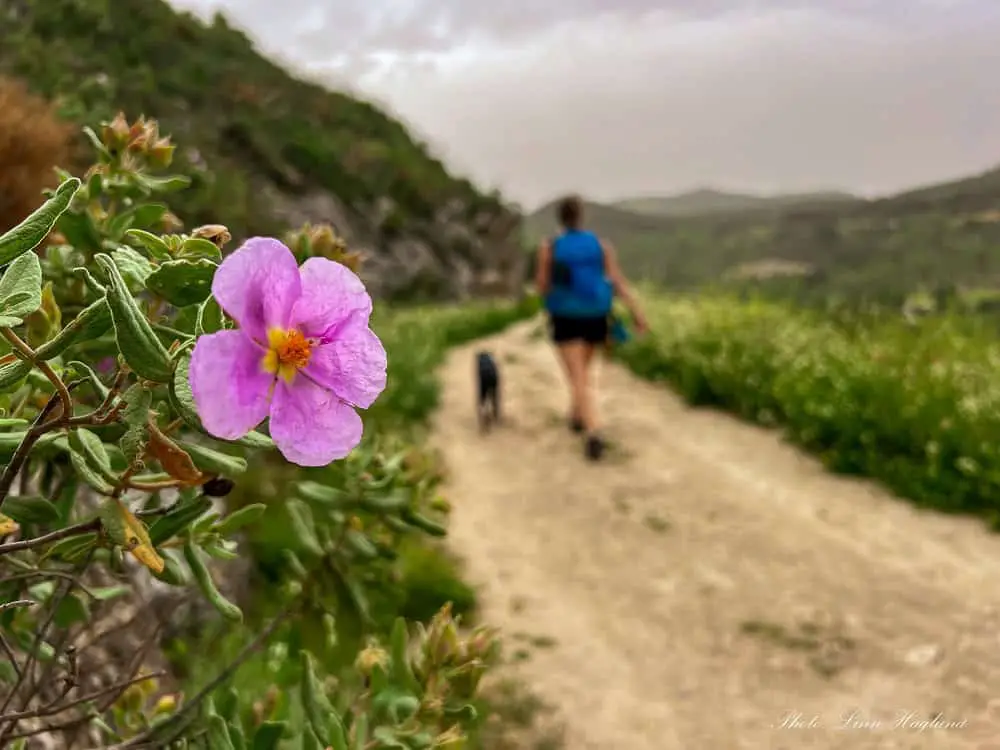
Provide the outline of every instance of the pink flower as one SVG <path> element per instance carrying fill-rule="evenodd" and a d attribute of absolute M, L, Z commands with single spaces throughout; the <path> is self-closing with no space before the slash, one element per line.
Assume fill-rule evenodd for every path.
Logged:
<path fill-rule="evenodd" d="M 386 352 L 368 325 L 373 303 L 361 280 L 345 266 L 322 257 L 310 258 L 299 268 L 289 248 L 273 238 L 252 238 L 222 262 L 214 277 L 212 291 L 217 302 L 240 327 L 199 337 L 191 357 L 190 378 L 195 403 L 205 429 L 215 437 L 231 440 L 244 436 L 269 416 L 270 435 L 285 458 L 302 466 L 322 466 L 348 455 L 362 438 L 363 424 L 355 408 L 369 408 L 386 385 Z"/>

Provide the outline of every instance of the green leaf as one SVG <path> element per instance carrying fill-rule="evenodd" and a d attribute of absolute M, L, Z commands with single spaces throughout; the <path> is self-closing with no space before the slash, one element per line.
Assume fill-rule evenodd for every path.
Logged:
<path fill-rule="evenodd" d="M 104 187 L 105 177 L 99 172 L 94 172 L 87 181 L 85 189 L 87 198 L 91 200 L 99 198 L 104 191 Z"/>
<path fill-rule="evenodd" d="M 98 492 L 105 495 L 111 495 L 114 490 L 113 485 L 105 479 L 101 472 L 94 469 L 90 464 L 85 454 L 71 448 L 70 451 L 70 458 L 72 466 L 81 479 L 92 488 Z"/>
<path fill-rule="evenodd" d="M 161 238 L 149 232 L 142 230 L 133 228 L 125 232 L 124 237 L 138 243 L 148 251 L 151 257 L 158 261 L 167 261 L 171 259 L 169 247 Z"/>
<path fill-rule="evenodd" d="M 178 586 L 186 586 L 189 582 L 189 577 L 180 562 L 171 554 L 173 550 L 165 550 L 161 552 L 164 563 L 164 569 L 158 573 L 154 571 L 153 576 L 169 585 Z"/>
<path fill-rule="evenodd" d="M 287 722 L 281 721 L 265 721 L 257 726 L 254 736 L 252 746 L 252 750 L 278 750 L 279 748 L 281 739 L 288 728 Z"/>
<path fill-rule="evenodd" d="M 196 466 L 204 472 L 230 477 L 239 475 L 247 471 L 247 462 L 244 458 L 223 453 L 193 442 L 185 441 L 178 441 L 179 446 L 188 453 Z"/>
<path fill-rule="evenodd" d="M 447 535 L 447 530 L 443 525 L 439 524 L 417 512 L 409 508 L 404 508 L 400 515 L 403 520 L 410 525 L 419 529 L 432 536 L 439 537 L 443 537 Z"/>
<path fill-rule="evenodd" d="M 109 388 L 103 384 L 99 377 L 88 364 L 75 360 L 67 362 L 67 367 L 78 374 L 85 376 L 102 401 L 106 398 L 110 392 Z"/>
<path fill-rule="evenodd" d="M 142 378 L 161 383 L 169 383 L 172 377 L 169 354 L 136 303 L 111 258 L 104 254 L 98 254 L 94 259 L 109 278 L 108 301 L 120 351 L 131 369 Z"/>
<path fill-rule="evenodd" d="M 32 364 L 23 360 L 20 360 L 0 366 L 0 391 L 7 393 L 17 390 L 32 370 Z M 0 436 L 0 442 L 4 438 Z"/>
<path fill-rule="evenodd" d="M 49 234 L 59 217 L 65 212 L 73 198 L 82 185 L 81 181 L 74 177 L 63 182 L 49 199 L 19 224 L 0 236 L 0 265 L 4 265 L 37 247 Z"/>
<path fill-rule="evenodd" d="M 37 310 L 42 305 L 42 270 L 38 255 L 32 252 L 21 255 L 9 265 L 0 280 L 0 326 L 11 327 L 22 324 L 24 318 Z"/>
<path fill-rule="evenodd" d="M 60 559 L 70 563 L 74 563 L 82 559 L 95 545 L 98 537 L 96 533 L 88 532 L 88 533 L 62 539 L 51 546 L 42 557 L 43 561 L 48 558 Z M 6 508 L 6 502 L 3 507 Z"/>
<path fill-rule="evenodd" d="M 43 360 L 50 360 L 62 354 L 71 346 L 75 344 L 97 339 L 110 329 L 112 325 L 111 312 L 106 300 L 102 298 L 84 309 L 52 339 L 40 347 L 37 351 L 37 356 Z"/>
<path fill-rule="evenodd" d="M 109 222 L 107 232 L 112 240 L 117 241 L 129 230 L 133 227 L 147 227 L 153 225 L 161 219 L 168 210 L 166 205 L 154 203 L 144 203 L 135 207 L 119 213 Z"/>
<path fill-rule="evenodd" d="M 405 489 L 398 488 L 385 494 L 369 495 L 365 495 L 361 498 L 360 503 L 366 510 L 377 513 L 388 513 L 397 512 L 410 504 L 411 500 L 411 493 Z"/>
<path fill-rule="evenodd" d="M 94 433 L 84 428 L 77 428 L 69 431 L 68 438 L 70 450 L 80 453 L 94 470 L 98 472 L 107 480 L 113 483 L 118 481 L 118 475 L 113 471 L 109 454 L 101 439 Z"/>
<path fill-rule="evenodd" d="M 297 483 L 296 490 L 299 495 L 308 500 L 327 506 L 335 507 L 345 505 L 349 503 L 350 499 L 344 490 L 326 485 L 313 481 L 308 480 Z"/>
<path fill-rule="evenodd" d="M 317 738 L 316 734 L 311 727 L 307 726 L 301 736 L 300 750 L 324 750 L 324 744 Z"/>
<path fill-rule="evenodd" d="M 243 507 L 236 511 L 230 514 L 224 519 L 218 522 L 214 525 L 213 530 L 221 536 L 225 536 L 256 522 L 263 514 L 266 510 L 267 506 L 262 503 L 254 503 Z"/>
<path fill-rule="evenodd" d="M 122 398 L 126 405 L 122 412 L 122 420 L 128 427 L 120 442 L 120 447 L 129 466 L 143 457 L 148 440 L 148 429 L 147 424 L 152 402 L 152 393 L 140 383 L 136 383 L 126 390 Z"/>
<path fill-rule="evenodd" d="M 70 272 L 75 276 L 82 279 L 91 293 L 97 296 L 102 297 L 106 295 L 107 291 L 106 287 L 94 277 L 86 267 L 76 267 Z"/>
<path fill-rule="evenodd" d="M 316 673 L 314 659 L 308 651 L 302 649 L 300 656 L 302 675 L 300 687 L 303 707 L 309 726 L 324 747 L 332 746 L 333 750 L 348 750 L 346 733 L 341 718 L 326 694 Z"/>
<path fill-rule="evenodd" d="M 219 263 L 222 259 L 222 253 L 218 246 L 212 242 L 204 238 L 196 237 L 186 237 L 177 252 L 177 257 L 181 259 L 206 259 Z"/>
<path fill-rule="evenodd" d="M 131 592 L 131 588 L 124 586 L 111 586 L 109 587 L 94 588 L 90 591 L 98 601 L 107 601 L 124 595 Z"/>
<path fill-rule="evenodd" d="M 88 126 L 83 126 L 82 131 L 90 143 L 91 147 L 100 155 L 106 158 L 110 158 L 111 155 L 96 133 Z M 91 195 L 91 197 L 97 197 L 92 195 Z"/>
<path fill-rule="evenodd" d="M 301 549 L 313 556 L 320 557 L 324 556 L 324 551 L 316 535 L 314 521 L 309 507 L 299 499 L 295 498 L 288 500 L 285 507 L 289 517 L 292 534 L 299 543 Z"/>
<path fill-rule="evenodd" d="M 149 528 L 149 535 L 153 545 L 157 546 L 180 534 L 211 509 L 212 503 L 210 498 L 203 496 L 196 496 L 188 500 L 183 500 L 174 508 L 164 515 L 156 519 Z"/>
<path fill-rule="evenodd" d="M 152 393 L 140 383 L 135 383 L 126 390 L 122 397 L 126 407 L 122 410 L 122 419 L 128 426 L 145 426 L 148 421 L 152 400 Z"/>
<path fill-rule="evenodd" d="M 234 746 L 231 740 L 226 721 L 221 716 L 215 715 L 209 717 L 207 723 L 207 732 L 206 736 L 207 744 L 213 750 L 235 750 Z"/>
<path fill-rule="evenodd" d="M 235 750 L 246 750 L 247 746 L 245 736 L 239 719 L 238 717 L 227 722 L 231 740 Z"/>
<path fill-rule="evenodd" d="M 65 629 L 77 623 L 85 621 L 89 616 L 89 609 L 86 604 L 74 592 L 63 597 L 56 609 L 53 622 L 58 628 Z"/>
<path fill-rule="evenodd" d="M 390 638 L 391 646 L 391 664 L 390 675 L 393 681 L 410 692 L 419 694 L 420 686 L 412 670 L 408 655 L 408 634 L 405 620 L 401 617 L 396 617 Z"/>
<path fill-rule="evenodd" d="M 184 556 L 194 576 L 196 582 L 208 601 L 227 619 L 236 622 L 242 621 L 243 615 L 239 607 L 225 598 L 217 589 L 206 565 L 192 539 L 189 537 L 184 546 Z"/>
<path fill-rule="evenodd" d="M 111 253 L 112 258 L 125 280 L 129 282 L 145 285 L 147 279 L 153 271 L 153 267 L 149 260 L 134 249 L 124 245 Z"/>
<path fill-rule="evenodd" d="M 369 738 L 369 720 L 367 714 L 360 713 L 354 717 L 352 728 L 354 739 L 352 750 L 366 750 Z"/>
<path fill-rule="evenodd" d="M 57 508 L 47 499 L 40 496 L 31 495 L 27 496 L 8 496 L 2 506 L 2 512 L 20 524 L 46 524 L 53 523 L 59 520 L 59 514 Z"/>
<path fill-rule="evenodd" d="M 189 177 L 181 175 L 175 175 L 163 177 L 158 177 L 142 173 L 133 173 L 133 179 L 141 186 L 152 192 L 171 192 L 181 190 L 189 186 L 192 181 Z"/>
<path fill-rule="evenodd" d="M 147 288 L 165 299 L 174 306 L 181 307 L 201 303 L 210 296 L 212 280 L 218 267 L 214 262 L 206 259 L 176 260 L 163 262 L 145 281 Z"/>
<path fill-rule="evenodd" d="M 362 532 L 349 528 L 345 533 L 345 543 L 358 555 L 362 558 L 367 560 L 371 560 L 379 557 L 379 551 L 367 536 Z"/>
<path fill-rule="evenodd" d="M 217 301 L 213 297 L 209 297 L 206 301 L 199 306 L 197 315 L 195 332 L 197 336 L 214 333 L 224 329 L 224 321 L 223 312 Z"/>
<path fill-rule="evenodd" d="M 69 245 L 79 250 L 94 252 L 101 250 L 101 235 L 94 223 L 93 217 L 88 212 L 65 212 L 59 219 L 56 227 L 60 233 L 64 235 Z"/>

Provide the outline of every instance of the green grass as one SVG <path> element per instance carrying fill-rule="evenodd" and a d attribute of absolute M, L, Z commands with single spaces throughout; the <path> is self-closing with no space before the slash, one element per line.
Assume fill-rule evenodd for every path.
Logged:
<path fill-rule="evenodd" d="M 910 326 L 897 317 L 830 318 L 782 304 L 713 296 L 685 297 L 652 296 L 648 301 L 654 334 L 625 346 L 618 354 L 637 374 L 672 384 L 690 404 L 723 408 L 755 423 L 780 427 L 791 441 L 819 456 L 830 470 L 878 479 L 900 495 L 928 508 L 981 515 L 995 521 L 1000 515 L 1000 388 L 996 374 L 1000 363 L 1000 341 L 984 322 L 957 316 L 930 317 Z"/>

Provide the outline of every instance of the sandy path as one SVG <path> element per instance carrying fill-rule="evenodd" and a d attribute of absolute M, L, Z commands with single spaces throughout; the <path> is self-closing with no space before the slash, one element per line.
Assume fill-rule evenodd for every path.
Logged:
<path fill-rule="evenodd" d="M 602 465 L 585 464 L 579 440 L 563 425 L 566 397 L 555 356 L 532 321 L 454 352 L 443 369 L 444 393 L 433 436 L 450 466 L 451 544 L 481 592 L 485 619 L 513 633 L 556 640 L 512 668 L 566 719 L 571 750 L 739 750 L 987 748 L 1000 741 L 1000 722 L 992 732 L 984 722 L 987 702 L 1000 697 L 1000 540 L 974 521 L 921 512 L 869 484 L 832 476 L 773 435 L 718 413 L 690 410 L 666 389 L 640 381 L 621 367 L 602 361 L 598 373 L 607 435 L 618 450 Z M 492 349 L 501 364 L 507 425 L 485 437 L 477 433 L 473 407 L 473 352 Z"/>

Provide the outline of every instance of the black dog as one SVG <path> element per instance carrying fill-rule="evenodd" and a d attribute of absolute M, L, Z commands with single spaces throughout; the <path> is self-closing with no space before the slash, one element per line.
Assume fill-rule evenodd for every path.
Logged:
<path fill-rule="evenodd" d="M 480 351 L 477 356 L 477 377 L 478 381 L 477 410 L 481 432 L 487 432 L 492 425 L 498 423 L 500 418 L 500 382 L 497 364 L 489 352 Z"/>

